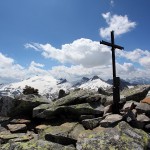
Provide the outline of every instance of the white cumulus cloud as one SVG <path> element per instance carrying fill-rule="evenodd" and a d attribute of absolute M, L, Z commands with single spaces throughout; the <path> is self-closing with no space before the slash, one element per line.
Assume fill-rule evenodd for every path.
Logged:
<path fill-rule="evenodd" d="M 101 37 L 105 38 L 109 38 L 110 37 L 110 33 L 113 29 L 115 31 L 115 35 L 117 36 L 125 33 L 130 31 L 131 29 L 135 28 L 136 24 L 136 22 L 133 22 L 129 20 L 127 15 L 123 16 L 119 15 L 114 14 L 116 15 L 111 15 L 111 13 L 109 12 L 105 13 L 104 14 L 103 12 L 102 17 L 105 19 L 108 26 L 109 27 L 101 28 L 100 29 L 100 33 Z"/>
<path fill-rule="evenodd" d="M 50 44 L 41 44 L 37 43 L 29 44 L 25 44 L 29 46 L 26 48 L 32 48 L 36 50 L 40 50 L 42 54 L 45 58 L 50 58 L 55 59 L 64 64 L 67 63 L 69 63 L 75 65 L 82 65 L 86 67 L 91 67 L 105 65 L 110 64 L 111 57 L 111 53 L 110 49 L 105 46 L 99 44 L 99 42 L 88 39 L 81 38 L 81 39 L 76 40 L 71 43 L 62 45 L 61 49 L 58 49 L 54 47 Z"/>
<path fill-rule="evenodd" d="M 24 68 L 20 65 L 15 63 L 15 60 L 11 58 L 4 55 L 5 54 L 0 53 L 0 73 L 1 71 L 0 76 L 0 81 L 1 83 L 13 80 L 20 80 L 21 77 L 24 76 Z"/>
<path fill-rule="evenodd" d="M 115 51 L 117 52 L 117 56 L 120 57 L 126 58 L 127 59 L 133 62 L 135 62 L 139 64 L 144 67 L 150 67 L 150 52 L 148 50 L 136 49 L 132 51 L 123 51 L 119 52 L 121 51 Z"/>

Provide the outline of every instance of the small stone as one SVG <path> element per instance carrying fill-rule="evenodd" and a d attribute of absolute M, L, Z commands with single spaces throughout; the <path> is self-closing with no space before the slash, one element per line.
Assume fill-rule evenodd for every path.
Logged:
<path fill-rule="evenodd" d="M 106 118 L 100 122 L 100 125 L 103 127 L 111 127 L 115 126 L 121 121 L 123 117 L 121 115 L 115 114 L 110 115 L 106 116 Z"/>
<path fill-rule="evenodd" d="M 130 110 L 134 109 L 136 105 L 135 105 L 133 101 L 128 101 L 130 102 L 126 102 L 125 105 L 124 105 L 122 110 L 126 112 L 129 110 Z"/>
<path fill-rule="evenodd" d="M 32 121 L 31 120 L 23 119 L 12 119 L 14 120 L 10 121 L 10 123 L 15 124 L 28 124 Z"/>
<path fill-rule="evenodd" d="M 98 117 L 100 118 L 87 119 L 83 120 L 82 121 L 83 126 L 87 129 L 91 129 L 91 130 L 97 127 L 102 119 L 102 117 Z"/>
<path fill-rule="evenodd" d="M 37 128 L 35 128 L 37 132 L 43 130 L 47 128 L 49 126 L 42 124 L 44 125 L 39 125 L 35 127 Z"/>
<path fill-rule="evenodd" d="M 8 128 L 12 133 L 16 133 L 21 132 L 22 133 L 23 131 L 23 133 L 26 132 L 27 132 L 27 126 L 24 124 L 10 124 L 6 126 L 8 127 Z"/>

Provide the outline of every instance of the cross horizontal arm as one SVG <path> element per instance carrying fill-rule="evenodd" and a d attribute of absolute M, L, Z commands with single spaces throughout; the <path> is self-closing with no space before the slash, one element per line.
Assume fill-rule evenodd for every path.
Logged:
<path fill-rule="evenodd" d="M 102 40 L 101 42 L 100 40 L 100 44 L 103 44 L 107 46 L 112 46 L 110 47 L 116 48 L 122 50 L 125 48 L 118 45 L 115 45 L 114 43 L 114 45 L 108 42 Z"/>

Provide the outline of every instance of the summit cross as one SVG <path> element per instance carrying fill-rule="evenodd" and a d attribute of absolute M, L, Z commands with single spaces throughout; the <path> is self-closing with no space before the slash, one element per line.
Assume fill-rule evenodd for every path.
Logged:
<path fill-rule="evenodd" d="M 111 31 L 111 43 L 101 40 L 103 41 L 99 41 L 101 42 L 99 43 L 107 46 L 110 46 L 112 51 L 112 62 L 113 78 L 113 105 L 112 110 L 114 114 L 118 114 L 120 113 L 119 110 L 120 92 L 120 86 L 119 88 L 120 84 L 120 78 L 118 77 L 116 77 L 116 71 L 115 56 L 115 49 L 123 50 L 124 48 L 121 46 L 115 44 L 114 37 L 114 31 Z"/>

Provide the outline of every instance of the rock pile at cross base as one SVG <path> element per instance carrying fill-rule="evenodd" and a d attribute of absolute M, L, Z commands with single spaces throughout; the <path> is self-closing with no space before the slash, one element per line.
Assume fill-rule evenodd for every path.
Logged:
<path fill-rule="evenodd" d="M 16 98 L 8 97 L 1 97 L 0 102 L 0 149 L 3 150 L 57 150 L 112 150 L 112 149 L 119 150 L 134 149 L 142 150 L 150 149 L 150 98 L 146 97 L 150 87 L 146 86 L 139 86 L 132 89 L 127 89 L 121 92 L 120 110 L 120 114 L 112 114 L 112 95 L 105 93 L 105 96 L 101 93 L 85 90 L 77 90 L 70 92 L 70 94 L 57 100 L 52 102 L 48 102 L 47 99 L 33 95 L 24 95 L 21 97 Z"/>

